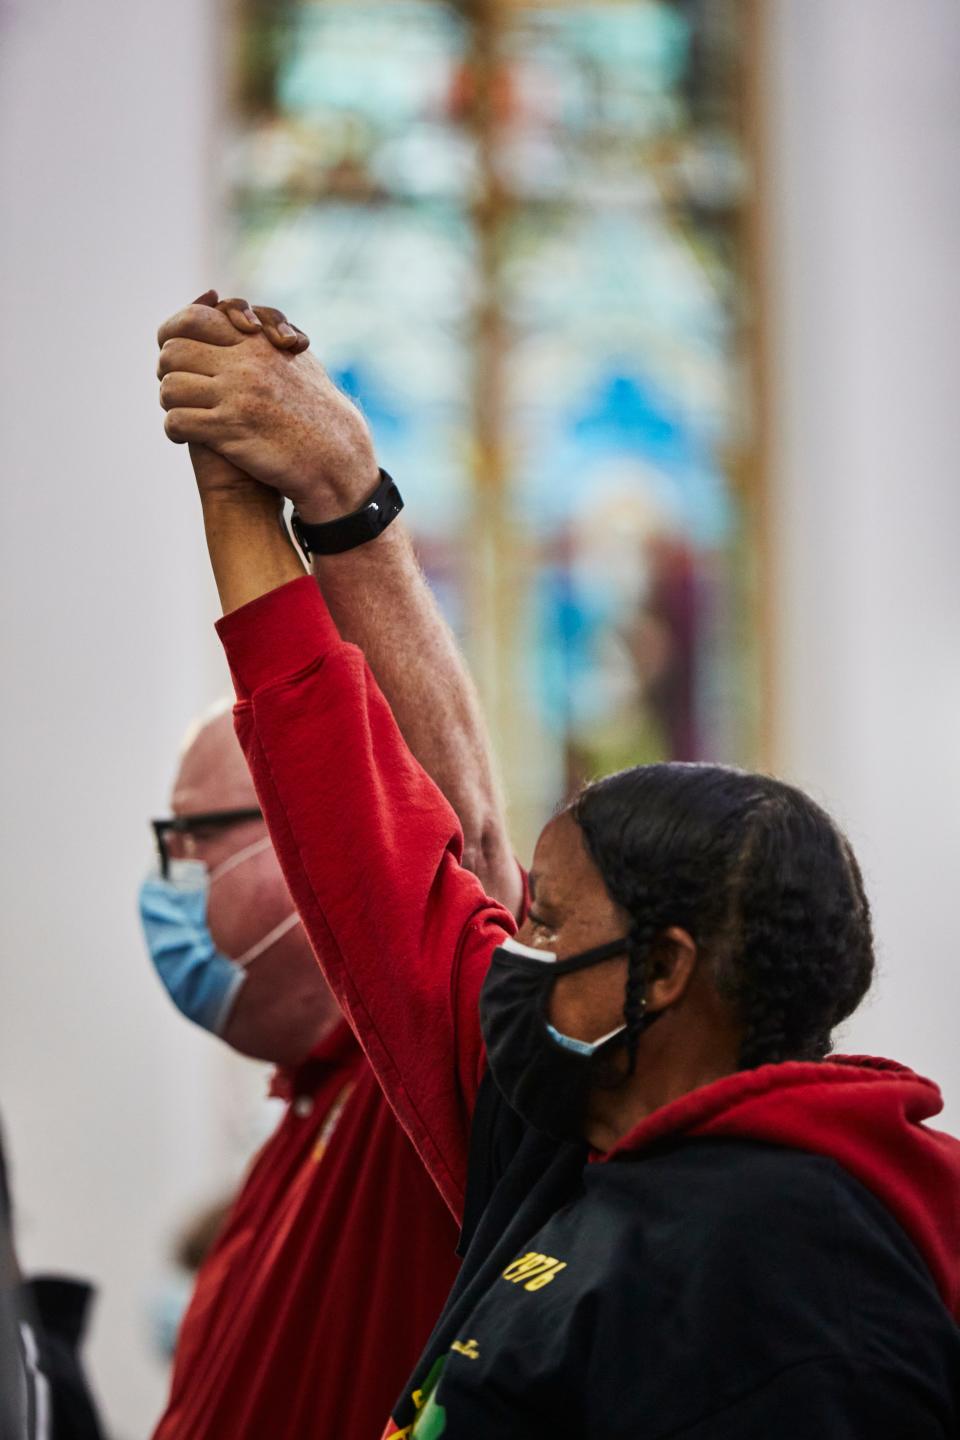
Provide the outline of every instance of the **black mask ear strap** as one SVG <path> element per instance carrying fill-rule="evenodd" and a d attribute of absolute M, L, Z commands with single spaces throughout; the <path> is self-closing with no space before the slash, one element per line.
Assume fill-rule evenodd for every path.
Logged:
<path fill-rule="evenodd" d="M 631 941 L 628 935 L 574 955 L 566 959 L 555 961 L 550 973 L 557 974 L 572 973 L 629 952 Z"/>

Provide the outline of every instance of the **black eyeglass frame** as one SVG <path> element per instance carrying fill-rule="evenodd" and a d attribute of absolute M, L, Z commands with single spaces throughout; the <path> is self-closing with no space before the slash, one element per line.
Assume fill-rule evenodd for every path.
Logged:
<path fill-rule="evenodd" d="M 171 833 L 178 834 L 188 834 L 197 829 L 225 829 L 237 824 L 264 818 L 259 806 L 241 809 L 193 814 L 157 819 L 150 821 L 154 833 L 159 859 L 161 876 L 165 879 L 169 878 L 170 859 L 166 844 L 166 836 Z"/>

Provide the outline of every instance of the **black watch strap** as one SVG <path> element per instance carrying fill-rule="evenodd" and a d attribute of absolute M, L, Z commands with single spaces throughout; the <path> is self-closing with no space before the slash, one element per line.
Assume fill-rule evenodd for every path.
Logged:
<path fill-rule="evenodd" d="M 404 503 L 396 484 L 388 473 L 381 468 L 379 485 L 362 507 L 350 514 L 325 523 L 309 524 L 303 521 L 295 509 L 290 520 L 294 535 L 306 556 L 338 554 L 357 547 L 378 537 L 403 509 Z"/>

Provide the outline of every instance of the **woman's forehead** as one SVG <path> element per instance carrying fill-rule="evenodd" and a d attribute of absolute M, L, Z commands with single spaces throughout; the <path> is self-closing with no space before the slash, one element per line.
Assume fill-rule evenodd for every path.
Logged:
<path fill-rule="evenodd" d="M 571 811 L 565 810 L 555 817 L 545 826 L 536 844 L 530 875 L 531 892 L 541 900 L 556 890 L 589 884 L 601 879 L 586 849 L 582 831 Z"/>

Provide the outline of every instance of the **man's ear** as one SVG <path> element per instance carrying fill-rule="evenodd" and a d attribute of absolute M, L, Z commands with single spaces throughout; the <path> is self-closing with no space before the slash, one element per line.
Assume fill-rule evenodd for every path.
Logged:
<path fill-rule="evenodd" d="M 693 975 L 698 955 L 697 946 L 688 931 L 675 926 L 662 931 L 654 940 L 648 960 L 650 980 L 647 991 L 647 1008 L 651 1011 L 658 1011 L 677 1002 L 684 994 Z"/>

